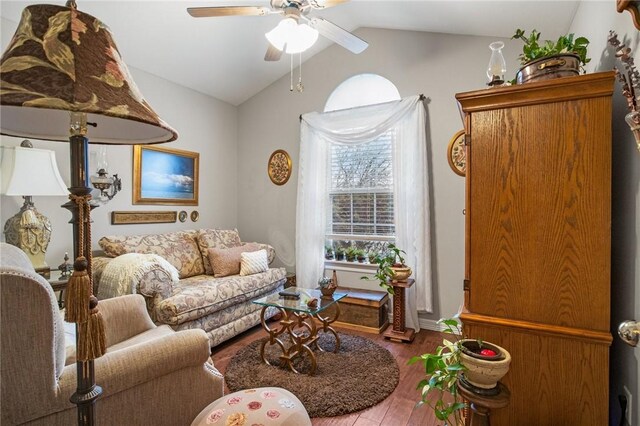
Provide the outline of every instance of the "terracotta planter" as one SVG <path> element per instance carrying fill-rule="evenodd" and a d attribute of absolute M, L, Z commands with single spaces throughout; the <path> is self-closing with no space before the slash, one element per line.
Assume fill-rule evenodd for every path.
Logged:
<path fill-rule="evenodd" d="M 394 273 L 393 277 L 392 278 L 392 282 L 406 282 L 409 277 L 412 273 L 412 271 L 410 267 L 404 266 L 400 267 L 392 266 L 391 268 Z"/>
<path fill-rule="evenodd" d="M 580 67 L 580 57 L 574 54 L 563 54 L 561 55 L 555 55 L 541 58 L 527 63 L 518 71 L 516 76 L 517 84 L 521 84 L 557 78 L 562 77 L 575 76 L 579 75 Z"/>
<path fill-rule="evenodd" d="M 474 386 L 484 389 L 492 389 L 496 387 L 498 382 L 508 372 L 511 359 L 509 352 L 497 345 L 486 342 L 482 342 L 482 348 L 492 349 L 497 354 L 494 356 L 484 356 L 473 352 L 479 345 L 477 340 L 471 339 L 466 339 L 461 342 L 462 347 L 461 362 L 467 369 L 463 374 L 467 382 Z"/>

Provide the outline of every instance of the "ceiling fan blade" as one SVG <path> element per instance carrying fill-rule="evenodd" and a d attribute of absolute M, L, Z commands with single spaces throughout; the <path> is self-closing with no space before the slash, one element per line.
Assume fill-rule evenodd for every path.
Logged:
<path fill-rule="evenodd" d="M 264 60 L 267 61 L 278 61 L 280 60 L 284 50 L 286 49 L 286 43 L 282 51 L 273 46 L 271 43 L 268 43 L 268 48 L 265 54 Z"/>
<path fill-rule="evenodd" d="M 269 7 L 251 6 L 225 6 L 221 7 L 193 7 L 187 8 L 187 12 L 193 17 L 199 18 L 202 17 L 211 17 L 234 16 L 261 16 L 270 14 L 272 11 Z"/>
<path fill-rule="evenodd" d="M 323 9 L 339 5 L 347 2 L 351 0 L 309 0 L 309 3 L 313 9 Z"/>
<path fill-rule="evenodd" d="M 367 42 L 340 27 L 333 23 L 322 18 L 311 18 L 309 20 L 310 26 L 316 29 L 320 34 L 354 53 L 358 54 L 365 50 L 368 46 Z"/>

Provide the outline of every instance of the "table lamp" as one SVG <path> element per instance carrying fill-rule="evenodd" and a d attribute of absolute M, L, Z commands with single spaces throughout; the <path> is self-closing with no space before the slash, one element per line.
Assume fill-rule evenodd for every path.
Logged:
<path fill-rule="evenodd" d="M 88 168 L 88 135 L 93 142 L 104 144 L 149 144 L 173 141 L 178 137 L 176 131 L 159 118 L 140 93 L 118 51 L 108 27 L 98 19 L 78 10 L 74 1 L 68 1 L 65 7 L 52 5 L 32 5 L 25 8 L 16 32 L 0 60 L 0 133 L 5 135 L 68 142 L 70 147 L 71 181 L 69 201 L 64 205 L 72 214 L 75 262 L 73 274 L 68 283 L 65 320 L 76 323 L 77 368 L 78 386 L 70 401 L 78 405 L 78 424 L 93 424 L 95 417 L 94 403 L 103 390 L 95 384 L 93 360 L 104 353 L 104 337 L 96 299 L 92 294 L 91 280 L 90 195 Z"/>
<path fill-rule="evenodd" d="M 1 180 L 1 188 L 0 193 L 11 196 L 20 196 L 24 197 L 24 203 L 19 212 L 7 220 L 4 227 L 5 239 L 7 243 L 17 246 L 26 253 L 38 273 L 48 278 L 50 269 L 46 263 L 45 258 L 46 251 L 50 240 L 52 227 L 49 219 L 36 210 L 32 196 L 68 196 L 69 192 L 61 177 L 57 167 L 54 151 L 33 148 L 30 141 L 24 140 L 19 147 L 2 147 Z"/>

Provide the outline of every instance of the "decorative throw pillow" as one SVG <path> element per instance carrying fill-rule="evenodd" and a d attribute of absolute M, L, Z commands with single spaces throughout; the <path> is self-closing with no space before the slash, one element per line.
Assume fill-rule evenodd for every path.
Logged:
<path fill-rule="evenodd" d="M 241 253 L 240 275 L 245 276 L 267 271 L 268 269 L 268 262 L 267 251 L 264 249 L 253 252 L 247 252 Z"/>
<path fill-rule="evenodd" d="M 253 252 L 259 250 L 260 246 L 254 243 L 248 243 L 237 247 L 227 248 L 208 248 L 208 255 L 214 277 L 223 277 L 231 275 L 236 275 L 240 273 L 241 254 L 244 252 Z"/>
<path fill-rule="evenodd" d="M 203 261 L 204 265 L 205 273 L 209 275 L 213 275 L 213 271 L 208 256 L 208 248 L 226 248 L 237 247 L 242 245 L 237 229 L 230 230 L 214 229 L 199 229 L 197 237 L 197 243 L 202 254 Z"/>

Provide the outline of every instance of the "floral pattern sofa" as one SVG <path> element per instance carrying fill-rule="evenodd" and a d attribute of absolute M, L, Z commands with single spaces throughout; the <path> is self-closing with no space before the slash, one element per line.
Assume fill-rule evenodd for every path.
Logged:
<path fill-rule="evenodd" d="M 208 248 L 229 248 L 243 245 L 236 230 L 202 229 L 159 234 L 128 236 L 107 236 L 100 239 L 99 244 L 105 255 L 93 257 L 94 291 L 97 295 L 101 277 L 107 264 L 118 256 L 129 253 L 155 254 L 161 256 L 178 270 L 179 280 L 175 283 L 164 269 L 156 269 L 146 272 L 131 290 L 144 296 L 150 316 L 156 323 L 169 325 L 176 330 L 199 328 L 206 332 L 213 347 L 260 323 L 261 306 L 251 303 L 255 299 L 281 291 L 286 280 L 285 268 L 270 268 L 265 272 L 246 276 L 234 275 L 215 279 L 208 255 Z M 276 252 L 270 245 L 258 244 L 268 252 L 269 265 L 273 260 Z"/>

